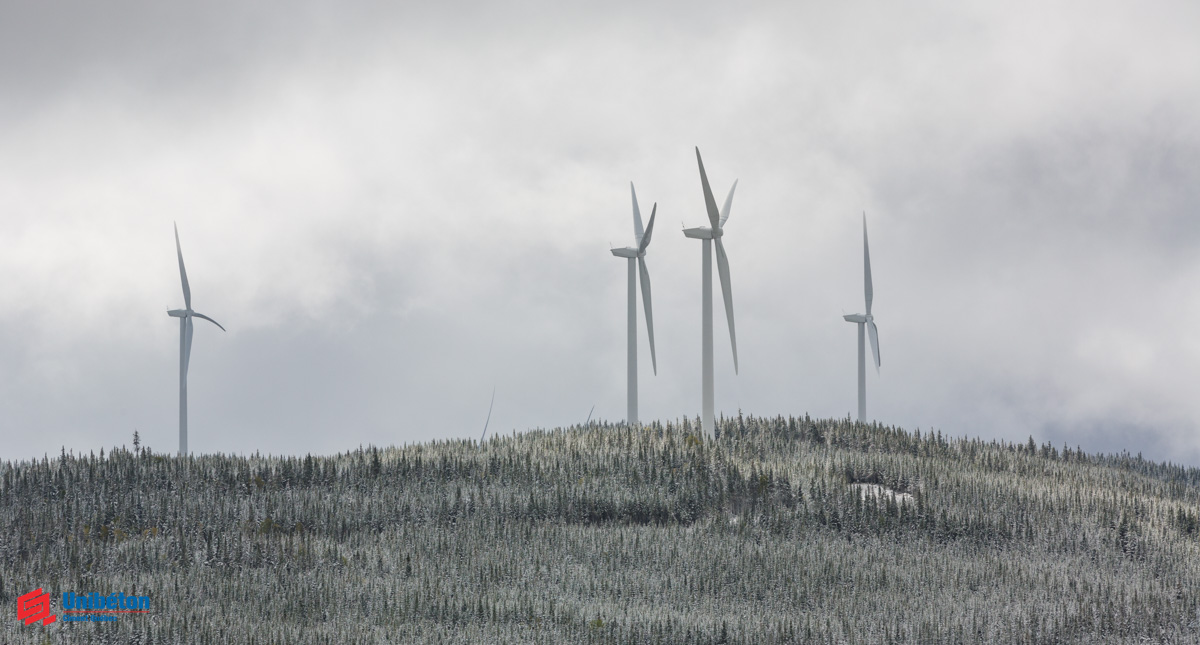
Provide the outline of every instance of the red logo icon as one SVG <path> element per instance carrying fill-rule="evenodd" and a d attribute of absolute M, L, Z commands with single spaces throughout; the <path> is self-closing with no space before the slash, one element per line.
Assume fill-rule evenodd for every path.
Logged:
<path fill-rule="evenodd" d="M 50 597 L 40 588 L 18 597 L 18 619 L 23 620 L 27 626 L 41 619 L 44 625 L 49 625 L 57 620 L 57 616 L 50 613 Z"/>

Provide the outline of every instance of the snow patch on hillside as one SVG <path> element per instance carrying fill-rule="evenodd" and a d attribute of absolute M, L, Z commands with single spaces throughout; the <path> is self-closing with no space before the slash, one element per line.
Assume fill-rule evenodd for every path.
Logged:
<path fill-rule="evenodd" d="M 893 498 L 896 503 L 901 504 L 914 502 L 913 496 L 909 493 L 899 493 L 894 490 L 878 484 L 864 483 L 849 484 L 851 488 L 857 490 L 863 499 L 873 498 L 881 501 L 888 497 Z"/>

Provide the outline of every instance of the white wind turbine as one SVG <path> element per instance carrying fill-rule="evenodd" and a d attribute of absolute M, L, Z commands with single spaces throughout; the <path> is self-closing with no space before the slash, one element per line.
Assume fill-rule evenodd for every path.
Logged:
<path fill-rule="evenodd" d="M 863 219 L 864 274 L 865 314 L 852 314 L 843 316 L 844 320 L 858 324 L 858 421 L 864 424 L 866 420 L 866 396 L 865 341 L 864 337 L 865 332 L 869 332 L 870 340 L 874 361 L 878 372 L 880 365 L 880 359 L 877 328 L 871 311 L 873 296 L 873 291 L 866 224 L 864 212 Z"/>
<path fill-rule="evenodd" d="M 707 437 L 715 437 L 712 302 L 712 270 L 711 251 L 712 241 L 715 240 L 717 263 L 727 318 L 736 375 L 738 366 L 732 297 L 727 257 L 722 242 L 723 228 L 728 218 L 737 181 L 733 184 L 722 209 L 718 212 L 698 148 L 696 153 L 710 226 L 684 229 L 685 237 L 703 240 L 702 264 L 702 430 Z"/>
<path fill-rule="evenodd" d="M 213 319 L 192 310 L 191 305 L 191 294 L 179 240 L 177 225 L 175 225 L 175 237 L 179 267 L 186 308 L 181 310 L 171 310 L 167 312 L 169 316 L 180 318 L 180 386 L 179 455 L 184 456 L 188 455 L 187 440 L 187 377 L 193 331 L 192 317 L 196 317 L 207 320 L 225 331 L 223 327 Z"/>
<path fill-rule="evenodd" d="M 491 400 L 489 404 L 489 410 L 487 416 L 485 420 L 485 425 L 481 434 L 480 445 L 482 446 L 486 437 L 487 429 L 490 422 L 490 417 L 493 409 L 495 392 L 495 386 L 493 392 L 491 396 Z"/>
<path fill-rule="evenodd" d="M 651 238 L 656 212 L 656 202 L 653 207 L 650 220 L 644 232 L 634 186 L 631 181 L 631 189 L 635 238 L 635 246 L 611 249 L 613 256 L 628 258 L 627 359 L 627 424 L 634 425 L 638 423 L 637 346 L 636 331 L 637 327 L 636 304 L 637 280 L 634 274 L 639 272 L 653 368 L 656 375 L 656 363 L 653 328 L 650 280 L 644 258 Z"/>

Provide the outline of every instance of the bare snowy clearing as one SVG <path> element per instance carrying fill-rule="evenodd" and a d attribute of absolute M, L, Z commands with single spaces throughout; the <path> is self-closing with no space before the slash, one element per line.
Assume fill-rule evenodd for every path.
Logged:
<path fill-rule="evenodd" d="M 909 493 L 902 493 L 878 484 L 860 483 L 854 483 L 849 486 L 858 492 L 860 496 L 864 501 L 869 498 L 881 501 L 889 497 L 899 504 L 910 503 L 914 503 L 914 497 Z"/>

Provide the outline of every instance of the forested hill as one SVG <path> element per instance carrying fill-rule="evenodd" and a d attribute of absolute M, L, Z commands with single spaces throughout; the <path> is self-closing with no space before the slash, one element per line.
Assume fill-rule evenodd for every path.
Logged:
<path fill-rule="evenodd" d="M 795 643 L 1200 643 L 1200 470 L 1047 445 L 966 440 L 840 420 L 737 418 L 722 420 L 717 441 L 697 440 L 694 424 L 596 425 L 489 438 L 355 451 L 328 457 L 176 456 L 126 450 L 0 465 L 0 601 L 6 609 L 0 642 L 103 643 Z M 63 592 L 149 596 L 152 610 L 107 623 L 66 622 L 60 605 Z M 51 595 L 58 622 L 26 626 L 15 618 L 16 597 L 38 587 Z"/>

